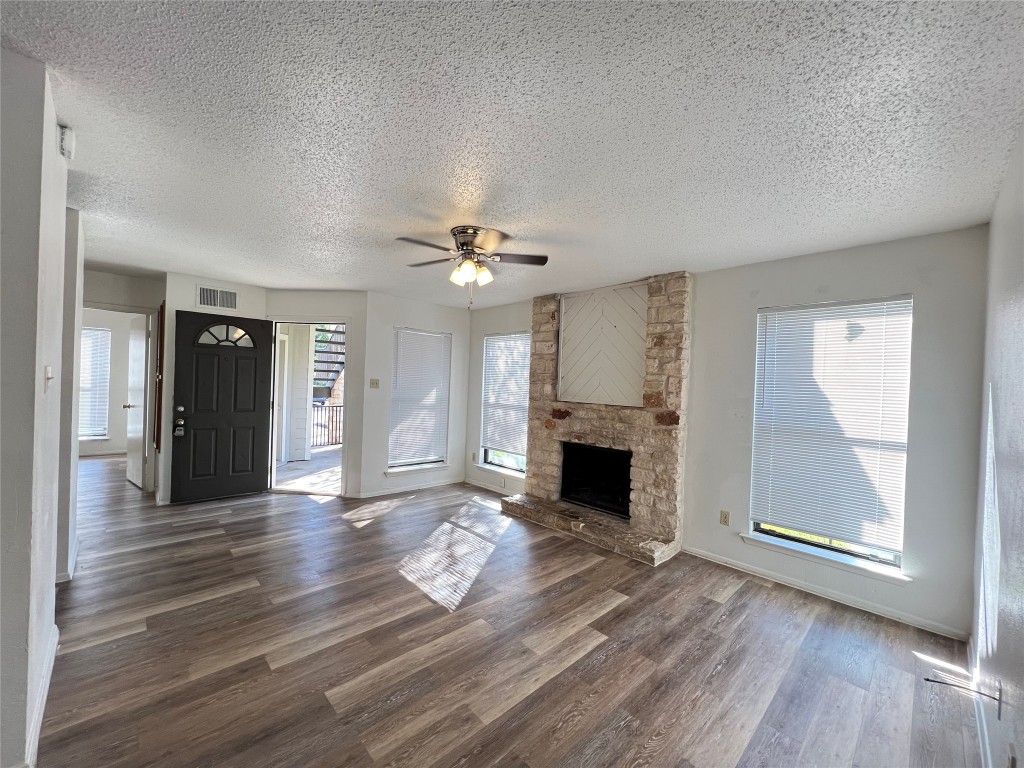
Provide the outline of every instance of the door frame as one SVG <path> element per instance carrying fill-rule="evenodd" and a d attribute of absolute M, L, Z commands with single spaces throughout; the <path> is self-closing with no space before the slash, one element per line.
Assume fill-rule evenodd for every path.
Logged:
<path fill-rule="evenodd" d="M 287 375 L 278 378 L 282 373 L 287 371 L 290 354 L 290 339 L 288 333 L 282 333 L 275 322 L 275 329 L 274 394 L 274 404 L 272 429 L 273 451 L 270 485 L 272 490 L 277 481 L 276 475 L 278 462 L 288 463 L 289 449 L 286 437 L 288 430 L 288 403 L 290 392 Z"/>
<path fill-rule="evenodd" d="M 348 361 L 348 346 L 346 342 L 346 372 L 342 392 L 343 401 L 342 426 L 343 433 L 341 477 L 341 489 L 338 497 L 345 497 L 347 493 L 347 482 L 350 471 L 353 452 L 345 449 L 349 433 L 349 387 L 353 385 L 347 373 Z M 275 337 L 278 331 L 278 324 L 289 323 L 315 325 L 321 323 L 343 323 L 346 328 L 346 341 L 349 328 L 353 322 L 352 315 L 297 315 L 293 314 L 277 315 L 268 314 L 266 318 L 274 323 Z M 271 478 L 270 493 L 295 493 L 291 491 L 275 489 L 276 481 L 276 462 L 271 460 Z M 278 367 L 276 361 L 277 348 L 275 344 L 274 391 L 277 392 L 277 379 Z M 273 432 L 276 436 L 277 423 L 275 402 Z"/>
<path fill-rule="evenodd" d="M 158 332 L 158 322 L 159 308 L 113 304 L 103 302 L 83 301 L 82 309 L 96 309 L 127 314 L 145 315 L 147 329 L 146 346 L 144 419 L 143 491 L 149 493 L 155 493 L 157 489 L 157 460 L 154 440 L 155 428 L 154 411 L 157 368 L 156 339 Z M 76 381 L 76 398 L 78 394 Z"/>

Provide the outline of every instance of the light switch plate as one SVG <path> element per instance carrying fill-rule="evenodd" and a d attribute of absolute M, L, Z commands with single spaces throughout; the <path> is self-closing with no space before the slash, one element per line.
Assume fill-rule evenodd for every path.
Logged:
<path fill-rule="evenodd" d="M 369 388 L 374 389 L 380 389 L 380 380 L 376 378 L 371 378 L 369 381 Z"/>

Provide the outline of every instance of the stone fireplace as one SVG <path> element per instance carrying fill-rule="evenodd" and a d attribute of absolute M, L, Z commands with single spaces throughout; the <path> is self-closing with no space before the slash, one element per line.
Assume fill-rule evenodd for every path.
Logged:
<path fill-rule="evenodd" d="M 686 380 L 689 362 L 689 309 L 692 278 L 685 272 L 650 277 L 646 282 L 647 298 L 642 405 L 630 406 L 559 401 L 558 396 L 560 297 L 552 295 L 535 298 L 533 308 L 526 493 L 505 498 L 501 505 L 506 512 L 558 530 L 653 565 L 660 564 L 680 550 L 682 472 L 685 443 Z M 576 445 L 628 453 L 629 497 L 624 517 L 587 500 L 605 491 L 597 488 L 613 470 L 603 463 L 599 454 L 591 454 L 592 471 L 587 475 L 585 462 L 581 465 L 583 478 L 569 478 L 573 484 L 586 486 L 580 495 L 578 487 L 564 495 L 563 449 L 573 452 Z"/>

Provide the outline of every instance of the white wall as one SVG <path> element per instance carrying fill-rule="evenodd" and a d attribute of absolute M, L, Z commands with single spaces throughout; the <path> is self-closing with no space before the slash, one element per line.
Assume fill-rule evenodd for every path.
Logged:
<path fill-rule="evenodd" d="M 345 495 L 356 497 L 373 496 L 465 480 L 466 430 L 470 315 L 469 311 L 372 293 L 345 291 L 300 291 L 267 289 L 223 283 L 218 285 L 240 291 L 240 305 L 235 315 L 270 319 L 277 322 L 342 322 L 346 324 L 346 354 L 343 464 Z M 453 335 L 448 467 L 389 474 L 387 467 L 391 375 L 393 356 L 393 334 L 395 326 L 449 332 Z M 195 310 L 195 287 L 202 277 L 168 274 L 166 295 L 168 313 L 165 362 L 164 435 L 160 461 L 158 501 L 165 503 L 169 498 L 171 428 L 174 366 L 174 310 Z M 380 378 L 380 389 L 369 389 L 370 378 Z"/>
<path fill-rule="evenodd" d="M 69 208 L 66 210 L 61 391 L 60 458 L 58 500 L 58 514 L 56 578 L 58 582 L 69 580 L 73 574 L 78 552 L 77 520 L 78 436 L 79 407 L 78 390 L 83 287 L 84 237 L 79 212 Z"/>
<path fill-rule="evenodd" d="M 1002 680 L 1005 700 L 1002 720 L 997 719 L 995 702 L 981 698 L 981 729 L 990 754 L 989 766 L 1008 765 L 1008 742 L 1015 741 L 1019 761 L 1024 759 L 1024 619 L 1024 130 L 1019 132 L 990 226 L 987 330 L 986 328 L 983 424 L 975 586 L 976 599 L 973 644 L 975 649 L 981 689 L 992 694 Z"/>
<path fill-rule="evenodd" d="M 296 323 L 288 326 L 289 363 L 288 372 L 290 376 L 289 387 L 289 454 L 289 461 L 310 460 L 311 451 L 312 392 L 313 378 L 313 342 L 312 325 Z"/>
<path fill-rule="evenodd" d="M 970 631 L 975 496 L 985 294 L 987 227 L 981 227 L 704 273 L 696 275 L 683 520 L 683 548 L 863 608 L 962 639 Z M 838 300 L 877 298 L 912 293 L 914 305 L 903 568 L 913 583 L 897 584 L 743 543 L 738 533 L 748 531 L 756 311 L 760 307 L 796 305 Z M 731 527 L 719 525 L 719 509 L 732 513 Z"/>
<path fill-rule="evenodd" d="M 79 439 L 79 456 L 87 456 L 123 454 L 127 449 L 126 431 L 127 427 L 127 413 L 122 407 L 128 400 L 128 371 L 129 335 L 131 320 L 138 316 L 132 313 L 84 308 L 82 312 L 82 328 L 104 328 L 111 331 L 111 350 L 110 383 L 108 405 L 108 436 L 104 439 Z"/>
<path fill-rule="evenodd" d="M 361 496 L 371 496 L 462 481 L 465 476 L 466 403 L 468 383 L 468 365 L 470 314 L 468 310 L 446 307 L 368 292 L 367 303 L 366 360 L 364 390 Z M 448 463 L 446 467 L 404 472 L 389 472 L 387 467 L 391 382 L 393 360 L 394 330 L 397 326 L 452 333 L 450 411 L 448 437 Z M 380 379 L 380 389 L 368 389 L 369 378 Z"/>
<path fill-rule="evenodd" d="M 54 618 L 57 513 L 60 460 L 60 420 L 67 166 L 57 150 L 57 123 L 45 65 L 3 49 L 0 65 L 0 204 L 2 208 L 0 286 L 0 340 L 4 354 L 0 375 L 0 487 L 2 559 L 0 563 L 0 674 L 4 690 L 0 702 L 0 765 L 11 766 L 33 762 L 58 636 Z"/>
<path fill-rule="evenodd" d="M 475 310 L 470 313 L 470 341 L 467 410 L 467 424 L 465 454 L 466 481 L 499 492 L 510 494 L 524 493 L 525 479 L 483 466 L 480 452 L 482 395 L 483 348 L 485 335 L 530 332 L 532 324 L 532 300 L 485 309 Z"/>
<path fill-rule="evenodd" d="M 176 311 L 181 310 L 262 319 L 266 318 L 267 300 L 267 291 L 259 287 L 215 281 L 196 276 L 173 273 L 167 273 L 165 288 L 166 311 L 165 322 L 164 386 L 163 390 L 161 450 L 157 458 L 157 503 L 168 503 L 170 494 L 172 431 L 172 418 L 174 395 L 174 374 Z M 235 290 L 239 292 L 237 310 L 213 310 L 197 306 L 197 285 Z M 88 290 L 89 279 L 85 283 Z"/>
<path fill-rule="evenodd" d="M 128 311 L 144 312 L 158 309 L 165 296 L 165 279 L 163 275 L 150 277 L 116 274 L 87 268 L 84 273 L 83 301 L 85 306 L 95 308 Z"/>

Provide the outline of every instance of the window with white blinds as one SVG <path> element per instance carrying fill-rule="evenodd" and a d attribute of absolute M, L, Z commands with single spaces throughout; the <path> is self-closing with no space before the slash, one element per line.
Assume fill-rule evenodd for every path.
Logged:
<path fill-rule="evenodd" d="M 108 437 L 111 333 L 110 329 L 94 328 L 83 328 L 81 332 L 81 354 L 79 412 L 79 437 L 87 438 Z"/>
<path fill-rule="evenodd" d="M 451 354 L 451 334 L 424 331 L 397 327 L 394 334 L 394 357 L 392 381 L 388 462 L 390 467 L 443 462 L 447 459 Z"/>
<path fill-rule="evenodd" d="M 529 396 L 530 333 L 485 336 L 484 343 L 482 421 L 481 446 L 485 462 L 515 469 L 525 468 Z"/>
<path fill-rule="evenodd" d="M 912 296 L 879 300 L 765 309 L 758 312 L 751 498 L 751 519 L 755 531 L 790 538 L 898 566 L 903 546 L 904 491 L 911 354 Z"/>

